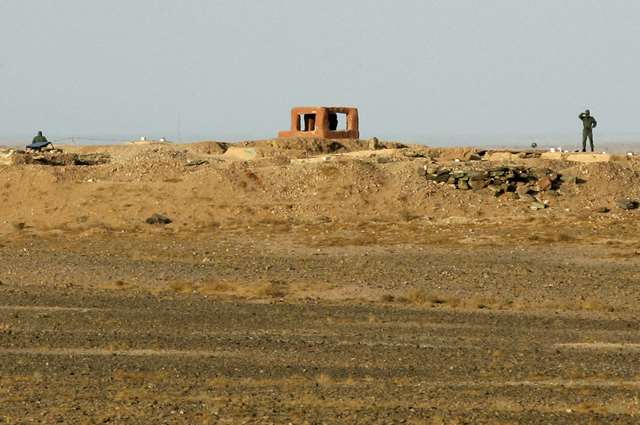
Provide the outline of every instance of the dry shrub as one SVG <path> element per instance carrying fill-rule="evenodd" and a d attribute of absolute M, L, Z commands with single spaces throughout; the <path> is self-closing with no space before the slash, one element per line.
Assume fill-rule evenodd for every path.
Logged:
<path fill-rule="evenodd" d="M 505 412 L 519 412 L 523 410 L 523 409 L 519 402 L 515 400 L 509 398 L 503 397 L 499 397 L 492 400 L 491 404 L 493 405 L 493 410 Z"/>
<path fill-rule="evenodd" d="M 399 215 L 402 221 L 409 222 L 410 222 L 419 218 L 421 217 L 412 213 L 407 210 L 403 210 L 399 212 Z"/>
<path fill-rule="evenodd" d="M 389 294 L 385 294 L 381 296 L 381 301 L 384 302 L 390 303 L 395 301 L 395 297 L 393 295 Z"/>
<path fill-rule="evenodd" d="M 532 242 L 552 243 L 559 242 L 569 242 L 576 241 L 576 237 L 573 236 L 567 233 L 561 233 L 545 234 L 533 234 L 528 236 L 527 239 Z"/>
<path fill-rule="evenodd" d="M 316 384 L 324 387 L 332 385 L 334 381 L 333 380 L 330 376 L 324 373 L 320 373 L 322 374 L 317 375 L 315 379 Z"/>
<path fill-rule="evenodd" d="M 0 323 L 0 334 L 7 334 L 11 333 L 11 329 L 12 329 L 10 325 L 5 323 Z"/>
<path fill-rule="evenodd" d="M 426 303 L 428 300 L 428 296 L 426 292 L 424 290 L 420 289 L 413 289 L 407 294 L 406 298 L 409 302 L 413 304 L 417 304 L 421 305 Z"/>
<path fill-rule="evenodd" d="M 343 383 L 343 384 L 347 386 L 351 386 L 356 385 L 357 382 L 356 381 L 353 377 L 347 377 Z"/>
<path fill-rule="evenodd" d="M 576 412 L 587 413 L 596 413 L 605 415 L 609 414 L 616 415 L 626 415 L 637 416 L 640 412 L 640 401 L 636 396 L 632 399 L 615 397 L 604 402 L 598 401 L 585 401 L 573 407 Z"/>
<path fill-rule="evenodd" d="M 421 305 L 426 304 L 430 304 L 433 306 L 439 305 L 443 305 L 447 304 L 454 307 L 459 305 L 459 301 L 457 298 L 449 297 L 439 294 L 431 294 L 421 289 L 415 289 L 410 291 L 404 299 L 411 303 Z"/>
<path fill-rule="evenodd" d="M 178 281 L 176 282 L 172 282 L 168 285 L 170 289 L 177 293 L 191 293 L 195 291 L 197 289 L 193 282 L 186 282 Z"/>
<path fill-rule="evenodd" d="M 328 166 L 323 166 L 319 167 L 319 170 L 322 175 L 326 177 L 333 177 L 341 173 L 337 166 L 330 165 L 326 165 Z"/>
<path fill-rule="evenodd" d="M 108 344 L 104 347 L 105 351 L 114 352 L 123 351 L 127 351 L 131 349 L 131 348 L 127 342 L 123 341 L 115 341 Z"/>
<path fill-rule="evenodd" d="M 265 218 L 258 221 L 259 226 L 260 225 L 270 226 L 272 231 L 276 231 L 287 232 L 291 230 L 292 228 L 291 220 L 286 219 L 274 218 Z"/>
<path fill-rule="evenodd" d="M 611 312 L 616 311 L 614 307 L 594 297 L 590 297 L 582 299 L 561 301 L 549 301 L 542 303 L 541 307 L 543 308 L 570 311 L 604 311 Z"/>
<path fill-rule="evenodd" d="M 370 233 L 362 233 L 350 237 L 348 236 L 339 236 L 331 237 L 321 236 L 310 241 L 309 241 L 308 245 L 312 247 L 334 247 L 357 246 L 363 246 L 376 245 L 382 242 L 378 236 Z"/>
<path fill-rule="evenodd" d="M 289 286 L 286 282 L 278 281 L 271 281 L 267 283 L 259 286 L 255 290 L 255 295 L 259 297 L 282 298 L 286 297 L 289 292 Z"/>
<path fill-rule="evenodd" d="M 108 282 L 98 286 L 101 288 L 111 290 L 122 290 L 127 289 L 130 285 L 126 282 L 122 280 L 116 280 L 118 281 Z"/>
<path fill-rule="evenodd" d="M 583 300 L 579 305 L 579 310 L 592 311 L 609 311 L 613 310 L 613 308 L 600 300 L 592 297 Z"/>
<path fill-rule="evenodd" d="M 211 295 L 225 293 L 233 292 L 234 288 L 230 285 L 224 282 L 213 282 L 209 283 L 206 283 L 200 286 L 198 290 L 201 294 L 206 295 Z"/>
<path fill-rule="evenodd" d="M 554 241 L 559 242 L 565 242 L 574 241 L 575 239 L 575 237 L 571 235 L 564 233 L 560 233 L 556 235 L 554 235 Z"/>
<path fill-rule="evenodd" d="M 272 298 L 276 299 L 288 297 L 293 294 L 292 286 L 286 282 L 277 280 L 272 281 L 252 284 L 232 283 L 220 282 L 207 282 L 203 283 L 196 288 L 201 295 L 207 296 L 224 295 L 243 298 Z"/>
<path fill-rule="evenodd" d="M 428 297 L 429 302 L 433 303 L 431 304 L 436 304 L 438 305 L 447 303 L 447 301 L 444 297 L 435 295 L 432 295 Z"/>
<path fill-rule="evenodd" d="M 462 299 L 458 297 L 449 295 L 433 293 L 429 293 L 422 289 L 413 289 L 407 293 L 405 297 L 397 297 L 395 301 L 406 303 L 420 305 L 429 305 L 433 307 L 443 306 L 449 308 L 487 309 L 496 308 L 503 308 L 513 302 L 511 301 L 500 301 L 492 298 L 475 296 Z"/>
<path fill-rule="evenodd" d="M 162 371 L 150 371 L 146 372 L 138 371 L 132 371 L 120 369 L 116 369 L 112 375 L 114 380 L 120 382 L 126 382 L 138 384 L 148 383 L 151 381 L 161 381 L 166 380 L 169 376 L 168 372 Z"/>

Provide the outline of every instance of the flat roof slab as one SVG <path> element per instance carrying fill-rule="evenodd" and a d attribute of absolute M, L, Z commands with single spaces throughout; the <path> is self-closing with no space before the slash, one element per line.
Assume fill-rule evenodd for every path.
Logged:
<path fill-rule="evenodd" d="M 586 163 L 590 163 L 607 162 L 611 161 L 611 155 L 604 153 L 590 153 L 586 152 L 570 153 L 550 152 L 546 152 L 541 155 L 541 159 L 556 160 L 563 160 L 575 162 Z"/>

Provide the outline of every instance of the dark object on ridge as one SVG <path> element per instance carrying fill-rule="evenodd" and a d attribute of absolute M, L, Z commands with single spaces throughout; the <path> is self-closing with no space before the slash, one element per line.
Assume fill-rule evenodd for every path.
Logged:
<path fill-rule="evenodd" d="M 622 209 L 625 210 L 634 210 L 640 207 L 640 202 L 636 201 L 637 200 L 626 199 L 622 199 L 617 201 L 617 206 Z"/>
<path fill-rule="evenodd" d="M 165 215 L 157 213 L 154 213 L 152 216 L 146 219 L 146 223 L 152 225 L 166 225 L 172 223 L 171 219 Z"/>
<path fill-rule="evenodd" d="M 33 139 L 31 144 L 26 146 L 27 149 L 35 150 L 38 151 L 43 149 L 48 146 L 54 147 L 53 146 L 47 139 L 40 130 L 38 133 Z"/>

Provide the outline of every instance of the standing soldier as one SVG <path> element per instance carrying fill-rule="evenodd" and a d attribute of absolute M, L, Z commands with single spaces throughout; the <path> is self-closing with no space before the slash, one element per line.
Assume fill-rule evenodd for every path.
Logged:
<path fill-rule="evenodd" d="M 595 118 L 591 115 L 588 109 L 579 115 L 579 119 L 581 120 L 583 124 L 582 147 L 582 152 L 586 152 L 586 143 L 588 137 L 590 144 L 591 152 L 594 151 L 593 130 L 597 126 L 597 122 Z"/>

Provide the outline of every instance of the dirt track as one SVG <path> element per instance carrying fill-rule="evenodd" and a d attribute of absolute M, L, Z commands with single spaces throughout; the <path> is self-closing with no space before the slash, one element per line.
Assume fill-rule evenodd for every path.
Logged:
<path fill-rule="evenodd" d="M 640 415 L 640 336 L 637 319 L 640 308 L 640 212 L 616 209 L 615 197 L 638 195 L 638 173 L 633 163 L 595 164 L 572 169 L 587 181 L 549 194 L 550 208 L 535 212 L 525 203 L 479 191 L 463 192 L 426 182 L 415 170 L 426 159 L 397 149 L 382 160 L 353 153 L 353 157 L 316 161 L 326 148 L 320 145 L 307 159 L 299 151 L 286 161 L 267 156 L 249 161 L 228 160 L 217 153 L 199 153 L 211 163 L 185 167 L 193 152 L 138 147 L 114 158 L 118 165 L 54 167 L 23 165 L 0 168 L 0 213 L 0 423 L 142 423 L 212 424 L 217 423 L 341 423 L 514 424 L 637 423 Z M 154 212 L 166 212 L 175 221 L 167 226 L 148 226 L 143 220 Z M 597 213 L 595 206 L 610 206 L 611 213 Z"/>

